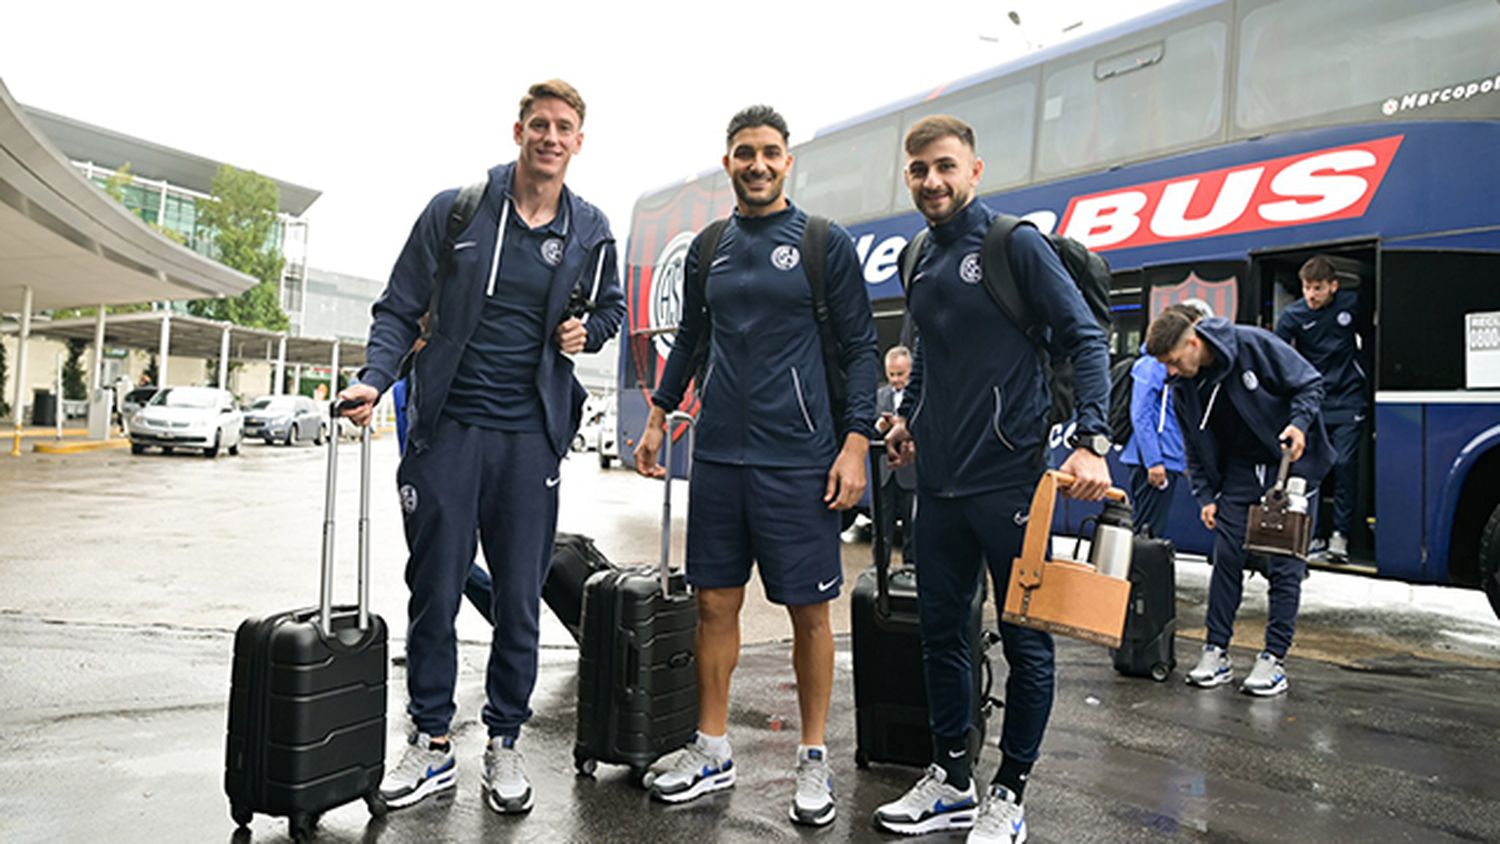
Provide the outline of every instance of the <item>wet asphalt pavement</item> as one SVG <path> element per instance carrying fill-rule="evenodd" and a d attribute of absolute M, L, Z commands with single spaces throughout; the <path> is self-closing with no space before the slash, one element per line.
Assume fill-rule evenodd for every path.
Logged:
<path fill-rule="evenodd" d="M 127 451 L 0 460 L 0 841 L 285 841 L 285 821 L 258 816 L 248 833 L 235 831 L 222 790 L 222 754 L 232 630 L 243 617 L 311 603 L 316 594 L 323 451 L 249 446 L 241 457 L 131 456 Z M 1226 687 L 1204 692 L 1184 687 L 1180 670 L 1166 683 L 1117 677 L 1098 647 L 1059 639 L 1058 696 L 1043 754 L 1027 795 L 1032 841 L 1498 841 L 1500 831 L 1500 629 L 1480 594 L 1318 572 L 1307 583 L 1307 600 L 1288 667 L 1293 690 L 1278 700 L 1253 700 Z M 324 815 L 318 841 L 883 841 L 868 821 L 873 808 L 908 787 L 918 772 L 885 765 L 858 772 L 853 763 L 852 663 L 846 635 L 840 638 L 829 745 L 838 789 L 838 819 L 829 829 L 801 831 L 786 821 L 797 733 L 787 620 L 751 587 L 731 715 L 740 780 L 732 791 L 677 808 L 651 804 L 623 769 L 603 767 L 595 779 L 574 776 L 571 753 L 576 650 L 556 619 L 544 620 L 542 670 L 522 745 L 538 799 L 529 817 L 502 818 L 484 808 L 478 790 L 485 624 L 468 608 L 460 616 L 459 787 L 454 795 L 373 821 L 360 803 Z M 588 532 L 617 561 L 649 561 L 655 556 L 661 487 L 622 471 L 601 472 L 590 454 L 565 462 L 561 529 Z M 388 438 L 376 443 L 372 602 L 400 638 L 404 622 L 403 547 L 393 486 L 394 450 Z M 1208 567 L 1186 560 L 1179 566 L 1180 662 L 1190 661 L 1200 643 Z M 1238 669 L 1248 668 L 1264 616 L 1264 583 L 1251 583 L 1234 653 Z M 340 555 L 352 560 L 356 449 L 345 445 Z M 390 743 L 403 731 L 402 669 L 391 668 Z M 868 564 L 868 545 L 845 545 L 846 574 Z M 848 630 L 847 591 L 834 611 L 837 631 Z M 987 776 L 998 762 L 992 741 L 980 769 Z M 339 589 L 352 595 L 352 565 L 343 566 Z"/>

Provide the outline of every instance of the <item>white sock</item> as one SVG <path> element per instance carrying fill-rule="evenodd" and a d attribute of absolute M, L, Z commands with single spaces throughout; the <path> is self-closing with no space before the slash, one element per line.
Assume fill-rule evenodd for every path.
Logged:
<path fill-rule="evenodd" d="M 708 753 L 721 759 L 730 759 L 732 753 L 730 744 L 727 735 L 712 736 L 699 731 L 697 738 L 698 746 Z"/>
<path fill-rule="evenodd" d="M 814 758 L 812 754 L 816 752 L 816 758 L 822 761 L 827 761 L 827 750 L 825 745 L 807 745 L 799 744 L 797 754 L 799 762 L 810 758 Z"/>

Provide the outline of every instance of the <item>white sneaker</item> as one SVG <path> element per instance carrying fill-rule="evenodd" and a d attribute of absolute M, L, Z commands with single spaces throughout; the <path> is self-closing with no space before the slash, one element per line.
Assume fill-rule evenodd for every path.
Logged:
<path fill-rule="evenodd" d="M 967 844 L 1021 844 L 1028 839 L 1024 808 L 1006 788 L 997 784 L 992 786 L 981 807 L 967 838 Z"/>
<path fill-rule="evenodd" d="M 1341 532 L 1333 532 L 1329 540 L 1327 548 L 1327 557 L 1333 562 L 1340 563 L 1347 562 L 1348 558 L 1348 540 Z"/>
<path fill-rule="evenodd" d="M 975 788 L 972 779 L 967 789 L 961 791 L 946 784 L 946 773 L 940 766 L 931 765 L 924 776 L 907 792 L 896 800 L 878 807 L 874 817 L 877 824 L 887 830 L 906 835 L 916 835 L 942 830 L 968 829 L 974 825 L 978 804 Z"/>
<path fill-rule="evenodd" d="M 1226 650 L 1217 646 L 1205 644 L 1199 662 L 1186 676 L 1186 683 L 1201 688 L 1212 688 L 1229 682 L 1233 679 L 1232 662 Z"/>
<path fill-rule="evenodd" d="M 515 747 L 515 738 L 498 736 L 490 739 L 484 755 L 484 772 L 482 784 L 487 802 L 491 809 L 502 814 L 514 814 L 528 812 L 533 806 L 533 791 L 525 772 L 521 753 Z"/>
<path fill-rule="evenodd" d="M 804 754 L 799 754 L 796 776 L 797 784 L 793 803 L 790 810 L 790 818 L 794 823 L 811 826 L 823 826 L 834 820 L 836 812 L 835 808 L 832 775 L 825 757 L 825 750 L 810 747 Z"/>
<path fill-rule="evenodd" d="M 650 781 L 649 790 L 652 797 L 667 803 L 680 803 L 690 801 L 706 794 L 733 787 L 736 777 L 732 756 L 728 754 L 721 758 L 707 750 L 695 739 L 688 743 L 665 770 L 659 771 Z"/>
<path fill-rule="evenodd" d="M 385 774 L 380 786 L 380 795 L 386 806 L 393 809 L 410 806 L 431 795 L 454 787 L 456 783 L 456 761 L 451 742 L 441 747 L 433 745 L 429 734 L 413 732 L 399 762 Z"/>
<path fill-rule="evenodd" d="M 1258 656 L 1250 674 L 1242 684 L 1240 689 L 1245 693 L 1264 697 L 1275 696 L 1286 692 L 1289 687 L 1289 683 L 1285 673 L 1283 661 L 1268 652 L 1263 651 Z"/>

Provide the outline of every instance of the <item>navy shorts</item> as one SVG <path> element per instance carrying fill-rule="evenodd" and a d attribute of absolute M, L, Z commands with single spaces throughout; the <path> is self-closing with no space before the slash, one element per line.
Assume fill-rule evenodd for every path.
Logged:
<path fill-rule="evenodd" d="M 695 588 L 731 588 L 744 586 L 749 580 L 752 562 L 758 564 L 767 599 L 782 606 L 824 603 L 838 595 L 843 579 L 839 535 L 841 524 L 840 512 L 828 509 L 823 500 L 827 482 L 827 469 L 751 467 L 699 461 L 692 468 L 689 497 L 686 578 Z"/>

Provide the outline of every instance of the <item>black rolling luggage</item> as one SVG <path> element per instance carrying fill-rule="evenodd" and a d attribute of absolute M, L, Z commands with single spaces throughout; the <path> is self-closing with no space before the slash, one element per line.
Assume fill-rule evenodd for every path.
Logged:
<path fill-rule="evenodd" d="M 614 569 L 594 574 L 585 584 L 582 610 L 575 766 L 580 773 L 593 774 L 597 763 L 629 765 L 633 780 L 640 782 L 649 765 L 661 756 L 685 746 L 696 734 L 698 717 L 695 655 L 697 607 L 682 574 L 669 571 L 671 511 L 672 445 L 669 438 L 663 450 L 665 470 L 661 557 L 658 566 Z M 669 428 L 692 417 L 675 413 L 668 417 Z"/>
<path fill-rule="evenodd" d="M 1176 600 L 1175 595 L 1175 549 L 1170 540 L 1153 538 L 1137 535 L 1133 541 L 1132 558 L 1129 579 L 1131 583 L 1130 600 L 1120 649 L 1111 650 L 1115 669 L 1122 674 L 1151 678 L 1159 682 L 1166 680 L 1175 667 Z"/>
<path fill-rule="evenodd" d="M 288 817 L 294 841 L 310 836 L 320 813 L 363 797 L 375 815 L 385 812 L 377 792 L 383 775 L 386 731 L 387 632 L 385 621 L 368 611 L 369 532 L 369 428 L 363 428 L 361 442 L 358 605 L 331 606 L 335 487 L 338 437 L 330 437 L 323 532 L 320 606 L 244 620 L 236 634 L 228 717 L 225 787 L 234 821 L 244 828 L 256 813 Z"/>
<path fill-rule="evenodd" d="M 859 574 L 851 600 L 857 740 L 855 763 L 862 768 L 875 761 L 921 767 L 933 761 L 916 593 L 919 574 L 908 567 L 890 573 L 890 538 L 884 535 L 883 502 L 879 484 L 871 484 L 874 565 Z M 987 588 L 983 579 L 970 610 L 968 637 L 972 644 L 975 714 L 970 736 L 971 758 L 977 761 L 984 738 L 988 717 L 996 702 L 990 697 L 993 676 L 986 653 L 996 634 L 985 632 L 982 617 Z M 885 460 L 883 443 L 872 443 L 872 460 Z"/>
<path fill-rule="evenodd" d="M 596 573 L 615 569 L 613 565 L 597 548 L 591 538 L 580 534 L 558 533 L 556 537 L 548 575 L 543 585 L 542 596 L 547 605 L 571 633 L 575 641 L 581 641 L 581 614 L 585 583 Z"/>

